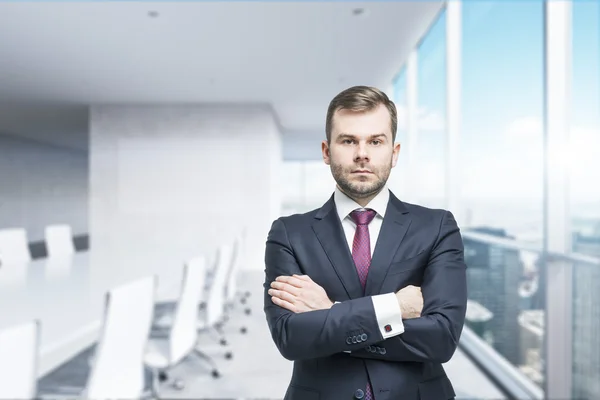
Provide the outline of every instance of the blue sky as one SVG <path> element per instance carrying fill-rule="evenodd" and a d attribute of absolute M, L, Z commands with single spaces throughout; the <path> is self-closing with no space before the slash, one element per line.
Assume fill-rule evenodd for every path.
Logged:
<path fill-rule="evenodd" d="M 535 200 L 542 197 L 542 145 L 541 122 L 543 118 L 543 74 L 544 4 L 542 0 L 530 1 L 472 1 L 463 3 L 462 104 L 462 160 L 464 164 L 464 174 L 472 175 L 463 182 L 463 190 L 469 195 L 522 197 Z M 574 198 L 584 200 L 592 194 L 590 178 L 592 169 L 600 170 L 600 161 L 586 169 L 584 161 L 594 157 L 585 144 L 591 131 L 595 131 L 596 144 L 600 146 L 600 78 L 600 6 L 598 2 L 573 2 L 573 138 L 583 157 L 576 159 L 572 177 L 572 189 Z M 445 15 L 442 14 L 418 49 L 418 85 L 419 107 L 443 122 L 445 115 Z M 417 157 L 427 171 L 421 181 L 432 183 L 424 190 L 429 196 L 443 195 L 443 148 L 444 132 L 442 127 L 420 133 Z M 396 94 L 403 95 L 405 84 L 402 73 L 395 89 Z M 399 106 L 403 105 L 402 99 L 397 99 Z M 403 131 L 398 136 L 402 142 Z"/>

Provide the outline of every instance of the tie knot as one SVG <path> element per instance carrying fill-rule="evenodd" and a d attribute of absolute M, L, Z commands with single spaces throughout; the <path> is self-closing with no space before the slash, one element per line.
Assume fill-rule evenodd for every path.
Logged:
<path fill-rule="evenodd" d="M 376 214 L 376 211 L 375 211 L 371 209 L 368 209 L 364 210 L 356 210 L 350 213 L 351 217 L 357 225 L 367 225 L 372 221 Z"/>

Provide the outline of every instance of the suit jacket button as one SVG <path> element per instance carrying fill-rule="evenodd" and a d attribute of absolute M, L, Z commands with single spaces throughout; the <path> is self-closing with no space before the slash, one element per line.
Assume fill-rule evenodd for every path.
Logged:
<path fill-rule="evenodd" d="M 384 348 L 379 348 L 379 352 L 381 355 L 385 355 L 386 353 L 386 349 Z"/>
<path fill-rule="evenodd" d="M 368 335 L 365 333 L 364 332 L 361 336 L 362 341 L 366 341 L 368 339 Z"/>
<path fill-rule="evenodd" d="M 346 342 L 348 345 L 352 344 L 352 339 L 351 337 L 347 337 Z"/>
<path fill-rule="evenodd" d="M 372 351 L 371 350 L 371 345 L 367 346 L 366 345 L 365 350 L 368 352 Z"/>
<path fill-rule="evenodd" d="M 355 343 L 353 344 L 357 343 L 357 338 L 358 337 L 354 336 L 352 338 L 352 343 Z"/>
<path fill-rule="evenodd" d="M 364 398 L 364 394 L 363 390 L 359 389 L 357 389 L 354 395 L 355 399 L 362 399 Z"/>

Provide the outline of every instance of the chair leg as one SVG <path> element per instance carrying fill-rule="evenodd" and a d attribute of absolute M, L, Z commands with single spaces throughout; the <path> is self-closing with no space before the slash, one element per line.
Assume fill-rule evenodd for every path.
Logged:
<path fill-rule="evenodd" d="M 150 394 L 152 399 L 155 400 L 159 400 L 160 398 L 159 390 L 161 379 L 161 375 L 162 371 L 159 371 L 155 369 L 150 369 L 151 376 L 150 379 L 151 379 L 150 386 Z M 164 381 L 168 378 L 165 373 L 164 376 Z"/>
<path fill-rule="evenodd" d="M 167 372 L 162 370 L 160 370 L 157 375 L 158 381 L 159 382 L 164 382 L 168 381 L 169 377 Z"/>
<path fill-rule="evenodd" d="M 218 324 L 213 327 L 209 329 L 210 334 L 214 340 L 218 341 L 222 346 L 227 346 L 227 341 L 225 337 L 224 338 L 224 333 L 221 326 Z"/>
<path fill-rule="evenodd" d="M 153 385 L 152 387 L 153 391 L 153 395 L 158 399 L 158 391 L 159 385 L 169 381 L 170 377 L 167 371 L 162 369 L 158 370 L 153 370 Z M 180 379 L 174 379 L 170 384 L 170 386 L 177 390 L 183 390 L 185 387 L 185 382 Z"/>
<path fill-rule="evenodd" d="M 194 349 L 193 354 L 200 359 L 204 361 L 212 368 L 211 373 L 212 377 L 214 378 L 218 378 L 220 377 L 220 373 L 218 369 L 216 364 L 212 358 L 205 353 L 198 349 Z"/>

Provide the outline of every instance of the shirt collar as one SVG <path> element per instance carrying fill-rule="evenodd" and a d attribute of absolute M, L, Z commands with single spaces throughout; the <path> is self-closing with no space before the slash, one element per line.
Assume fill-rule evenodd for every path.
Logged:
<path fill-rule="evenodd" d="M 353 211 L 357 209 L 363 209 L 363 207 L 361 206 L 336 187 L 334 194 L 334 200 L 340 221 L 343 221 Z M 384 218 L 389 199 L 389 191 L 386 185 L 364 208 L 369 208 L 374 210 L 380 218 Z"/>

